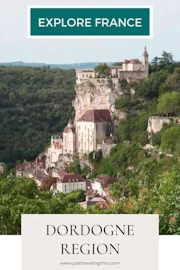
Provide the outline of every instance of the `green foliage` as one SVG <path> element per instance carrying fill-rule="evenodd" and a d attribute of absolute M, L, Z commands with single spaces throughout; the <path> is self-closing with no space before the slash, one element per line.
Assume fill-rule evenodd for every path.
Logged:
<path fill-rule="evenodd" d="M 111 71 L 109 67 L 108 67 L 106 63 L 102 64 L 99 64 L 96 68 L 95 66 L 95 71 L 96 77 L 102 78 L 107 77 L 109 77 L 111 75 Z"/>
<path fill-rule="evenodd" d="M 136 166 L 139 162 L 141 158 L 141 155 L 143 155 L 143 152 L 139 145 L 135 143 L 131 144 L 127 143 L 123 143 L 118 145 L 118 147 L 112 152 L 111 152 L 110 156 L 102 160 L 98 172 L 100 173 L 98 174 L 105 173 L 113 177 L 117 177 L 118 174 L 122 176 L 126 176 L 129 174 L 128 167 L 136 167 Z"/>
<path fill-rule="evenodd" d="M 155 72 L 159 71 L 163 69 L 163 70 L 167 70 L 168 72 L 172 73 L 176 67 L 180 67 L 180 61 L 179 63 L 174 61 L 173 56 L 172 54 L 164 51 L 163 52 L 160 57 L 155 57 L 152 61 L 150 67 L 150 72 Z"/>
<path fill-rule="evenodd" d="M 79 165 L 81 164 L 80 163 L 78 159 L 76 160 L 75 161 L 70 163 L 68 167 L 68 171 L 70 172 L 74 172 L 73 173 L 81 175 L 82 177 L 86 177 L 90 172 L 90 168 L 88 166 L 84 165 L 83 167 Z"/>
<path fill-rule="evenodd" d="M 76 174 L 80 174 L 81 172 L 81 168 L 80 164 L 78 160 L 74 160 L 76 161 L 70 163 L 68 167 L 68 171 L 72 172 Z"/>
<path fill-rule="evenodd" d="M 133 108 L 140 103 L 140 101 L 136 99 L 132 98 L 128 96 L 124 96 L 116 100 L 115 104 L 115 108 L 119 110 L 128 113 L 126 112 L 132 111 Z"/>
<path fill-rule="evenodd" d="M 180 154 L 179 150 L 180 134 L 180 126 L 175 126 L 168 129 L 167 129 L 162 133 L 161 138 L 161 146 L 162 150 L 164 150 L 171 153 L 178 153 Z"/>
<path fill-rule="evenodd" d="M 68 194 L 58 193 L 54 194 L 51 192 L 39 192 L 36 185 L 35 181 L 28 179 L 23 178 L 17 179 L 19 178 L 8 179 L 0 176 L 0 215 L 1 219 L 0 234 L 21 234 L 21 214 L 59 214 L 84 213 L 84 210 L 79 206 L 79 202 L 84 201 L 85 197 L 84 195 L 84 191 L 80 190 L 75 191 Z"/>
<path fill-rule="evenodd" d="M 75 79 L 75 71 L 71 70 L 51 69 L 47 67 L 36 68 L 26 67 L 0 67 L 0 116 L 1 120 L 0 125 L 0 132 L 1 136 L 0 145 L 0 160 L 8 164 L 9 168 L 14 167 L 17 160 L 33 160 L 39 153 L 43 151 L 49 142 L 50 137 L 53 133 L 62 132 L 68 120 L 72 114 L 72 103 L 75 93 L 74 89 Z"/>
<path fill-rule="evenodd" d="M 180 92 L 180 67 L 176 67 L 172 75 L 171 73 L 167 78 L 165 82 L 161 85 L 159 93 L 162 94 L 166 92 L 170 92 L 175 91 Z"/>
<path fill-rule="evenodd" d="M 165 82 L 168 76 L 168 72 L 166 70 L 162 70 L 151 74 L 147 80 L 140 81 L 136 86 L 136 91 L 137 95 L 145 99 L 145 100 L 150 99 L 157 98 L 159 95 L 159 89 L 161 85 Z"/>
<path fill-rule="evenodd" d="M 91 163 L 91 164 L 95 165 L 95 164 L 99 163 L 102 158 L 102 151 L 100 150 L 96 151 L 94 151 L 89 153 L 88 158 L 88 159 Z"/>
<path fill-rule="evenodd" d="M 157 109 L 160 114 L 166 114 L 166 116 L 171 115 L 178 115 L 178 114 L 180 111 L 180 97 L 179 93 L 178 93 L 174 91 L 172 92 L 168 92 L 163 94 L 159 97 L 158 102 Z"/>

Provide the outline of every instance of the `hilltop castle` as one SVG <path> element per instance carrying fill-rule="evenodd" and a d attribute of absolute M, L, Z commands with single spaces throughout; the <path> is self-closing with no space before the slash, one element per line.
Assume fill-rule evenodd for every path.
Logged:
<path fill-rule="evenodd" d="M 149 62 L 148 64 L 149 56 L 147 50 L 145 46 L 144 51 L 142 57 L 142 62 L 138 59 L 133 59 L 127 60 L 126 58 L 121 66 L 110 66 L 111 73 L 111 77 L 114 78 L 124 79 L 128 81 L 141 79 L 146 78 L 148 77 L 149 73 Z M 84 81 L 94 78 L 96 78 L 95 70 L 93 69 L 77 69 L 76 72 L 76 84 L 80 84 Z"/>
<path fill-rule="evenodd" d="M 76 70 L 76 75 L 77 79 L 75 88 L 76 92 L 76 97 L 73 103 L 76 113 L 74 122 L 70 119 L 62 134 L 53 135 L 51 139 L 51 146 L 48 148 L 46 158 L 46 167 L 55 167 L 61 155 L 61 160 L 70 160 L 72 161 L 75 154 L 79 156 L 79 157 L 94 151 L 101 150 L 104 156 L 109 154 L 110 149 L 114 146 L 113 139 L 114 125 L 113 118 L 116 112 L 115 107 L 115 102 L 123 93 L 120 84 L 121 79 L 124 79 L 128 81 L 142 79 L 148 77 L 149 73 L 148 55 L 146 46 L 143 53 L 142 63 L 139 59 L 124 60 L 123 66 L 114 66 L 110 67 L 111 71 L 111 78 L 97 78 L 94 69 L 90 69 Z M 125 117 L 123 114 L 121 118 Z"/>

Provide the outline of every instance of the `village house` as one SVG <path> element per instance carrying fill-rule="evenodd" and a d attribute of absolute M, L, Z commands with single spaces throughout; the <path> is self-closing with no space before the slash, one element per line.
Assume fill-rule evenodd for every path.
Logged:
<path fill-rule="evenodd" d="M 55 167 L 57 162 L 58 162 L 59 156 L 63 154 L 63 144 L 62 135 L 60 134 L 54 134 L 51 138 L 51 143 L 50 147 L 48 147 L 46 155 L 46 167 Z"/>
<path fill-rule="evenodd" d="M 92 183 L 92 189 L 98 193 L 98 194 L 104 198 L 108 198 L 109 196 L 109 192 L 110 186 L 116 182 L 117 180 L 105 174 L 100 174 L 102 175 L 98 175 L 94 181 Z"/>
<path fill-rule="evenodd" d="M 49 176 L 47 174 L 40 170 L 35 170 L 32 177 L 33 179 L 36 183 L 39 188 L 41 186 L 43 181 L 47 179 Z"/>
<path fill-rule="evenodd" d="M 124 79 L 128 81 L 136 80 L 146 78 L 149 76 L 149 62 L 148 64 L 149 56 L 147 50 L 145 46 L 144 51 L 142 57 L 142 62 L 138 59 L 133 59 L 127 60 L 126 58 L 121 66 L 111 66 L 109 67 L 111 71 L 111 77 L 113 78 L 117 78 Z M 93 69 L 77 69 L 76 72 L 76 84 L 80 84 L 85 81 L 88 80 L 96 78 L 95 70 Z"/>
<path fill-rule="evenodd" d="M 24 161 L 22 164 L 18 164 L 16 167 L 16 177 L 23 177 L 24 175 L 24 171 L 27 169 L 32 167 L 32 163 L 25 160 Z"/>
<path fill-rule="evenodd" d="M 101 195 L 96 194 L 96 195 L 88 197 L 88 200 L 85 201 L 80 203 L 80 206 L 85 209 L 86 209 L 90 206 L 96 205 L 100 207 L 102 209 L 108 209 L 109 207 L 109 206 L 105 199 L 100 196 Z"/>
<path fill-rule="evenodd" d="M 86 180 L 79 175 L 74 173 L 69 173 L 63 170 L 61 171 L 60 171 L 57 177 L 57 182 L 51 188 L 52 191 L 58 192 L 69 193 L 76 190 L 82 190 L 86 191 Z"/>

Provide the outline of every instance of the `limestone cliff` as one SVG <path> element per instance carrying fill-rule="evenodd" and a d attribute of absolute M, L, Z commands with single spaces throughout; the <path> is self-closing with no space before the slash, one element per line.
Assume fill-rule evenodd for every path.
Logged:
<path fill-rule="evenodd" d="M 115 102 L 117 98 L 124 94 L 124 92 L 121 88 L 121 86 L 118 78 L 114 78 L 110 79 L 91 79 L 87 81 L 83 81 L 75 86 L 76 96 L 75 100 L 73 101 L 73 105 L 76 113 L 75 116 L 75 121 L 79 119 L 86 111 L 94 109 L 107 109 L 111 112 L 112 116 L 116 116 L 120 119 L 124 118 L 124 113 L 120 113 L 116 111 L 115 106 Z"/>

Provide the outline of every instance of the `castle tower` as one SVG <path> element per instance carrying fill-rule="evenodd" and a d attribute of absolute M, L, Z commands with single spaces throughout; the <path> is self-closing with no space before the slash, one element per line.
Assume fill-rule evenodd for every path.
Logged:
<path fill-rule="evenodd" d="M 147 78 L 149 75 L 149 61 L 148 63 L 149 57 L 146 46 L 145 45 L 144 51 L 142 56 L 143 56 L 142 60 L 143 66 L 143 70 L 145 71 Z"/>
<path fill-rule="evenodd" d="M 67 154 L 73 155 L 75 152 L 76 135 L 74 126 L 72 120 L 70 119 L 68 123 L 63 132 L 63 153 L 64 155 Z"/>

